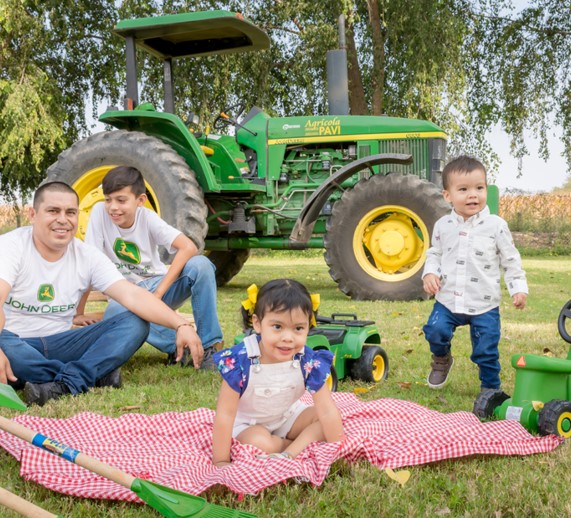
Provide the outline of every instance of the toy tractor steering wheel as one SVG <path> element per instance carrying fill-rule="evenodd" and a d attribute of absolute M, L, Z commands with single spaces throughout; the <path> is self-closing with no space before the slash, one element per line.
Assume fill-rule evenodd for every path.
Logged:
<path fill-rule="evenodd" d="M 558 330 L 561 336 L 566 342 L 571 343 L 571 334 L 567 330 L 566 324 L 568 319 L 571 319 L 571 299 L 562 308 L 558 318 Z"/>
<path fill-rule="evenodd" d="M 225 126 L 232 125 L 238 120 L 245 111 L 245 107 L 244 103 L 237 103 L 229 106 L 217 116 L 212 125 L 214 129 L 220 130 Z M 229 116 L 230 112 L 231 113 L 235 114 L 234 118 Z"/>

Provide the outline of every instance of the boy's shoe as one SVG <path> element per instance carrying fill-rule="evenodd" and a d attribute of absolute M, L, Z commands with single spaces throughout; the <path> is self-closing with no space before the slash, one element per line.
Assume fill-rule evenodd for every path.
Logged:
<path fill-rule="evenodd" d="M 213 359 L 213 355 L 217 352 L 213 345 L 203 350 L 204 354 L 202 362 L 200 366 L 200 370 L 214 370 L 214 371 L 218 370 L 216 364 Z"/>
<path fill-rule="evenodd" d="M 115 369 L 103 377 L 96 381 L 95 387 L 108 387 L 117 388 L 117 389 L 122 387 L 122 380 L 120 367 Z"/>
<path fill-rule="evenodd" d="M 190 352 L 186 347 L 183 352 L 182 358 L 178 363 L 176 360 L 177 353 L 176 350 L 172 353 L 168 353 L 167 360 L 167 366 L 171 366 L 179 364 L 182 367 L 190 366 L 191 364 Z"/>
<path fill-rule="evenodd" d="M 448 381 L 449 374 L 454 362 L 453 356 L 449 353 L 445 356 L 438 356 L 432 355 L 433 360 L 431 365 L 432 369 L 427 379 L 428 386 L 432 389 L 439 389 L 445 386 Z"/>
<path fill-rule="evenodd" d="M 26 382 L 24 389 L 24 399 L 28 405 L 35 404 L 42 406 L 50 399 L 57 399 L 63 396 L 72 393 L 64 382 L 57 382 L 50 382 L 37 384 Z"/>

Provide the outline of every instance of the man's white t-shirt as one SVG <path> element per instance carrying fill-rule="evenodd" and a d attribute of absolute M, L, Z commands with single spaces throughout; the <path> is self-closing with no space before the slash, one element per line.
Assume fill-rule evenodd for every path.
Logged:
<path fill-rule="evenodd" d="M 122 280 L 115 267 L 103 253 L 75 238 L 71 241 L 63 257 L 55 262 L 46 261 L 38 252 L 33 242 L 31 226 L 20 228 L 0 236 L 0 277 L 12 287 L 4 306 L 6 321 L 4 328 L 24 338 L 48 336 L 71 329 L 78 302 L 85 291 L 91 287 L 100 291 L 104 291 L 116 282 Z"/>
<path fill-rule="evenodd" d="M 128 228 L 121 228 L 115 224 L 107 213 L 103 201 L 93 205 L 84 241 L 103 251 L 115 264 L 120 273 L 129 281 L 136 284 L 145 279 L 166 273 L 166 266 L 160 261 L 158 246 L 164 246 L 170 254 L 176 252 L 172 247 L 173 242 L 182 232 L 169 225 L 154 212 L 144 207 L 137 207 L 134 224 Z"/>

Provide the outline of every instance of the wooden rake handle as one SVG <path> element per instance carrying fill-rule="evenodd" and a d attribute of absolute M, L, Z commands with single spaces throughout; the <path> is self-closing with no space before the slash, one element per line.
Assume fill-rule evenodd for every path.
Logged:
<path fill-rule="evenodd" d="M 0 487 L 0 504 L 28 518 L 58 518 L 58 515 L 53 514 L 34 504 Z"/>
<path fill-rule="evenodd" d="M 122 486 L 130 489 L 136 478 L 116 468 L 44 436 L 16 422 L 0 416 L 0 429 L 27 442 L 76 464 Z"/>

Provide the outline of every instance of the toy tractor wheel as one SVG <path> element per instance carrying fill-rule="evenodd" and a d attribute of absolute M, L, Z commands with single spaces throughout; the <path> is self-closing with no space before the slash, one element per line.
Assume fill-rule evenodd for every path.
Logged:
<path fill-rule="evenodd" d="M 568 321 L 571 319 L 571 300 L 569 300 L 563 307 L 560 312 L 558 319 L 558 330 L 562 339 L 571 344 L 571 335 L 567 328 Z"/>
<path fill-rule="evenodd" d="M 412 175 L 390 174 L 385 176 L 375 175 L 357 183 L 353 189 L 347 189 L 333 207 L 332 213 L 327 223 L 327 231 L 324 242 L 326 260 L 331 275 L 344 293 L 357 300 L 411 300 L 425 298 L 421 277 L 427 251 L 430 246 L 430 238 L 435 222 L 450 211 L 450 207 L 443 198 L 441 192 L 434 184 Z"/>
<path fill-rule="evenodd" d="M 216 267 L 216 281 L 218 287 L 223 286 L 228 283 L 231 279 L 239 273 L 249 257 L 251 251 L 247 249 L 239 249 L 241 250 L 217 251 L 208 251 L 206 254 L 208 257 Z"/>
<path fill-rule="evenodd" d="M 350 378 L 361 380 L 367 382 L 379 382 L 387 378 L 389 367 L 389 362 L 388 357 L 384 349 L 378 346 L 368 346 L 366 345 L 362 347 L 362 353 L 360 357 L 350 362 L 349 369 Z"/>
<path fill-rule="evenodd" d="M 334 365 L 331 365 L 331 370 L 330 375 L 326 378 L 326 383 L 332 393 L 337 391 L 338 383 L 338 376 Z"/>
<path fill-rule="evenodd" d="M 485 419 L 493 417 L 495 408 L 501 405 L 505 400 L 509 399 L 510 396 L 505 393 L 501 390 L 489 390 L 481 393 L 474 402 L 473 412 L 478 418 Z"/>
<path fill-rule="evenodd" d="M 571 401 L 561 400 L 553 400 L 546 403 L 543 408 L 539 413 L 538 424 L 538 430 L 541 435 L 545 435 L 554 434 L 566 438 L 571 438 Z"/>
<path fill-rule="evenodd" d="M 109 170 L 119 165 L 133 166 L 140 170 L 146 182 L 148 201 L 147 206 L 159 214 L 165 221 L 185 234 L 202 250 L 207 230 L 206 218 L 207 211 L 202 192 L 193 172 L 181 156 L 160 140 L 140 132 L 131 132 L 119 130 L 98 133 L 80 141 L 60 154 L 57 161 L 47 170 L 47 181 L 61 181 L 69 184 L 76 190 L 80 199 L 80 209 L 78 237 L 84 238 L 91 209 L 95 203 L 104 200 L 101 184 L 103 178 Z"/>

